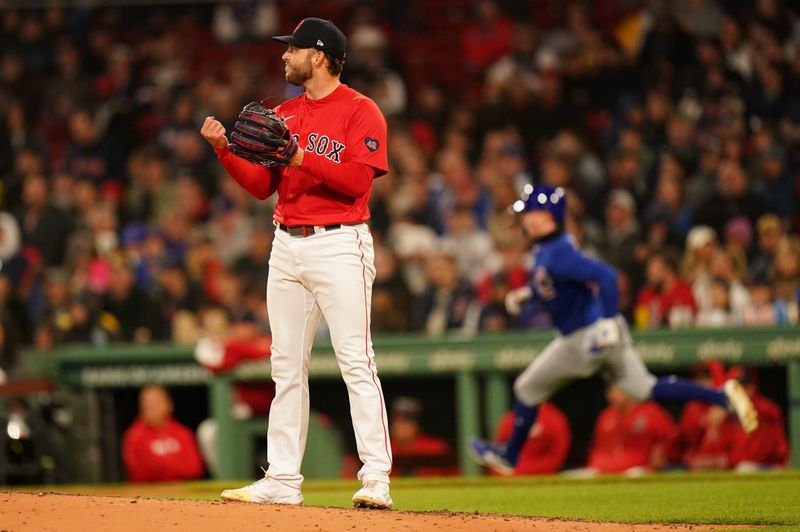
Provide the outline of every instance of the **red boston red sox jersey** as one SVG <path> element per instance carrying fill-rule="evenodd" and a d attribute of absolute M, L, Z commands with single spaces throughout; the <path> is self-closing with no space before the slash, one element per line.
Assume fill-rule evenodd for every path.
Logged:
<path fill-rule="evenodd" d="M 330 95 L 316 100 L 307 97 L 305 93 L 283 103 L 275 108 L 276 113 L 284 118 L 292 134 L 305 152 L 301 166 L 267 168 L 238 158 L 226 150 L 215 150 L 221 162 L 235 180 L 257 198 L 264 199 L 277 190 L 278 198 L 274 215 L 275 220 L 286 225 L 323 225 L 360 222 L 370 219 L 368 204 L 373 179 L 387 173 L 388 165 L 386 142 L 387 129 L 386 122 L 376 104 L 371 99 L 341 83 Z"/>

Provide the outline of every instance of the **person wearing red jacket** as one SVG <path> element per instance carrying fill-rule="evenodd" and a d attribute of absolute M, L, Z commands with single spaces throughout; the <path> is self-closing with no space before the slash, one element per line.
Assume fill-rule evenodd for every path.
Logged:
<path fill-rule="evenodd" d="M 759 426 L 757 430 L 749 434 L 741 430 L 737 424 L 731 423 L 730 431 L 731 435 L 729 461 L 731 466 L 737 470 L 744 471 L 774 467 L 784 467 L 788 465 L 789 449 L 781 408 L 774 402 L 759 393 L 755 375 L 750 371 L 734 367 L 731 371 L 739 374 L 738 378 L 748 394 L 758 414 Z"/>
<path fill-rule="evenodd" d="M 685 406 L 679 424 L 679 446 L 681 454 L 681 462 L 691 470 L 720 470 L 729 468 L 729 449 L 733 424 L 729 419 L 729 413 L 724 409 L 716 405 L 709 405 L 698 402 L 691 402 Z"/>
<path fill-rule="evenodd" d="M 390 421 L 390 433 L 394 462 L 392 475 L 432 476 L 453 475 L 459 473 L 454 461 L 455 456 L 451 451 L 450 445 L 443 439 L 425 433 L 422 429 L 420 422 L 422 411 L 422 405 L 420 401 L 414 398 L 401 396 L 393 400 Z"/>
<path fill-rule="evenodd" d="M 567 418 L 556 406 L 549 402 L 544 402 L 541 406 L 535 423 L 530 430 L 528 439 L 523 446 L 514 471 L 514 475 L 529 475 L 552 474 L 557 473 L 563 466 L 571 445 L 571 433 Z M 505 443 L 511 435 L 514 421 L 514 411 L 509 411 L 501 419 L 498 425 L 495 441 L 499 443 Z"/>
<path fill-rule="evenodd" d="M 697 306 L 693 295 L 691 286 L 678 275 L 676 259 L 669 254 L 661 253 L 655 253 L 647 260 L 646 275 L 646 284 L 641 289 L 638 295 L 635 308 L 636 324 L 638 328 L 656 327 L 668 324 L 675 326 L 687 325 L 692 322 L 692 318 L 697 312 Z"/>
<path fill-rule="evenodd" d="M 139 398 L 140 414 L 123 436 L 123 458 L 127 471 L 127 479 L 131 482 L 156 482 L 195 479 L 201 477 L 204 472 L 203 463 L 192 431 L 172 418 L 173 404 L 166 390 L 160 386 L 150 386 L 141 390 Z"/>
<path fill-rule="evenodd" d="M 607 391 L 609 406 L 601 412 L 595 426 L 594 436 L 589 456 L 588 467 L 602 473 L 623 473 L 632 474 L 643 471 L 663 469 L 671 455 L 677 432 L 676 426 L 667 412 L 652 401 L 637 404 L 619 388 L 611 386 Z"/>
<path fill-rule="evenodd" d="M 727 469 L 731 428 L 733 423 L 726 422 L 730 414 L 721 407 L 696 401 L 691 401 L 685 404 L 679 421 L 677 451 L 681 456 L 681 462 L 691 470 L 710 470 Z M 710 361 L 696 364 L 692 369 L 692 378 L 700 384 L 711 387 L 721 387 L 726 378 L 724 366 L 718 361 Z"/>

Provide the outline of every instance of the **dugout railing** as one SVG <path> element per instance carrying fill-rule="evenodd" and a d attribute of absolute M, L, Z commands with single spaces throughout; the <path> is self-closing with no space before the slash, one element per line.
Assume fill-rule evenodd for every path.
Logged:
<path fill-rule="evenodd" d="M 549 332 L 522 332 L 479 335 L 471 338 L 458 337 L 430 338 L 416 335 L 376 336 L 374 341 L 380 375 L 393 378 L 452 377 L 455 382 L 456 428 L 460 466 L 463 474 L 479 474 L 479 468 L 469 460 L 464 451 L 466 441 L 472 434 L 489 433 L 510 406 L 509 377 L 524 368 L 553 337 Z M 23 355 L 27 375 L 54 377 L 57 386 L 89 394 L 104 389 L 140 387 L 149 384 L 162 384 L 167 386 L 208 385 L 209 412 L 219 422 L 219 457 L 222 478 L 240 478 L 249 457 L 242 457 L 241 438 L 246 429 L 230 415 L 235 381 L 250 381 L 269 378 L 269 361 L 247 362 L 226 373 L 213 376 L 194 361 L 191 348 L 168 345 L 127 345 L 98 348 L 91 346 L 71 346 L 48 352 L 29 351 Z M 717 359 L 729 364 L 742 364 L 761 367 L 779 364 L 786 367 L 787 402 L 784 406 L 789 428 L 793 467 L 800 467 L 800 327 L 658 330 L 633 333 L 637 349 L 649 368 L 659 372 L 684 369 L 698 361 Z M 340 379 L 339 371 L 330 345 L 321 344 L 314 347 L 309 372 L 310 380 Z M 481 418 L 487 424 L 481 431 Z"/>

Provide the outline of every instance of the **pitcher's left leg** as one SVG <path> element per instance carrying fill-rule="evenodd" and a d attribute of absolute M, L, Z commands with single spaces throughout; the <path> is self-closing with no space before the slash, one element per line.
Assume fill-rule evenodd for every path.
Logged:
<path fill-rule="evenodd" d="M 388 484 L 392 458 L 385 403 L 375 361 L 370 332 L 370 320 L 372 285 L 375 273 L 372 238 L 366 226 L 345 227 L 335 234 L 326 235 L 325 245 L 330 246 L 332 252 L 320 257 L 321 264 L 316 264 L 304 272 L 308 277 L 317 302 L 328 325 L 340 369 L 348 390 L 352 420 L 360 459 L 364 464 L 357 477 L 366 484 L 372 481 Z"/>

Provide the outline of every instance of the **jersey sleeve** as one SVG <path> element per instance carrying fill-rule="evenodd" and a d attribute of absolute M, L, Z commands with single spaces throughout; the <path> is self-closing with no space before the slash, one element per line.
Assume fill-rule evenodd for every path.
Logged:
<path fill-rule="evenodd" d="M 600 261 L 588 257 L 581 253 L 571 246 L 562 244 L 554 253 L 553 258 L 557 268 L 548 269 L 554 278 L 576 282 L 597 283 L 599 290 L 599 296 L 603 311 L 603 317 L 607 318 L 614 317 L 618 311 L 619 292 L 616 271 L 610 266 Z"/>
<path fill-rule="evenodd" d="M 233 154 L 227 149 L 213 148 L 219 160 L 230 176 L 254 197 L 260 200 L 264 200 L 271 196 L 277 189 L 280 181 L 280 171 L 276 168 L 270 168 L 252 163 Z"/>
<path fill-rule="evenodd" d="M 387 136 L 387 126 L 386 121 L 378 107 L 372 100 L 365 98 L 359 101 L 358 109 L 351 116 L 346 138 L 346 144 L 348 153 L 347 161 L 364 163 L 375 169 L 375 177 L 379 177 L 388 173 Z"/>

